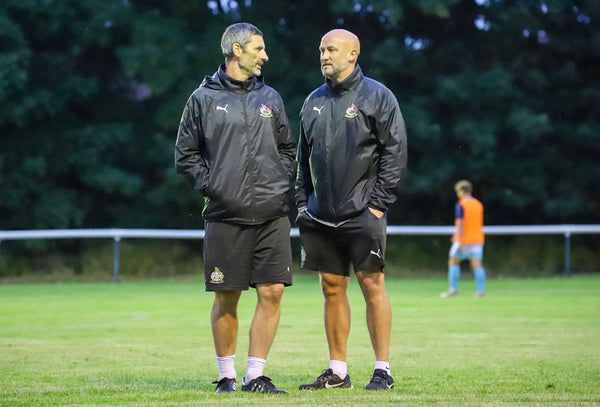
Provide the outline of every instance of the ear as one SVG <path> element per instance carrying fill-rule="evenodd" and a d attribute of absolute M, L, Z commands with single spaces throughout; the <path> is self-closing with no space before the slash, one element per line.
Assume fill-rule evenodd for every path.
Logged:
<path fill-rule="evenodd" d="M 357 61 L 359 55 L 357 50 L 356 49 L 352 49 L 349 54 L 349 62 L 354 63 Z"/>
<path fill-rule="evenodd" d="M 240 57 L 243 52 L 243 50 L 240 44 L 238 43 L 234 43 L 232 47 L 233 54 L 237 57 Z"/>

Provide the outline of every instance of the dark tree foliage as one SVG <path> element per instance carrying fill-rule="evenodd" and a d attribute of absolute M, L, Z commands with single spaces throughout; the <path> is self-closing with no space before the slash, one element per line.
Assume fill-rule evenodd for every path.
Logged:
<path fill-rule="evenodd" d="M 173 167 L 173 146 L 184 102 L 206 75 L 212 74 L 223 60 L 219 48 L 220 37 L 227 24 L 248 20 L 263 30 L 270 60 L 264 70 L 266 81 L 281 93 L 296 132 L 299 109 L 307 94 L 322 83 L 317 50 L 321 36 L 332 28 L 343 27 L 356 33 L 361 39 L 362 52 L 359 61 L 366 74 L 386 84 L 398 98 L 406 120 L 409 144 L 409 169 L 400 189 L 399 200 L 388 215 L 393 224 L 450 224 L 455 197 L 451 187 L 460 178 L 473 180 L 476 195 L 485 203 L 487 224 L 597 223 L 600 216 L 600 28 L 600 1 L 432 0 L 423 1 L 357 0 L 274 2 L 263 0 L 242 1 L 90 0 L 4 0 L 0 6 L 0 229 L 103 227 L 202 228 L 201 198 L 176 176 Z"/>

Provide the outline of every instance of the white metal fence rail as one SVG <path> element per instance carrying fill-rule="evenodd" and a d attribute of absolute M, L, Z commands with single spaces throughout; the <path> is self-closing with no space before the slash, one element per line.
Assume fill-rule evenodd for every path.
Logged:
<path fill-rule="evenodd" d="M 18 230 L 12 231 L 0 230 L 0 266 L 1 264 L 1 244 L 3 240 L 54 239 L 105 238 L 110 238 L 114 240 L 114 273 L 113 278 L 116 283 L 120 280 L 120 243 L 123 238 L 187 239 L 204 239 L 204 230 L 156 229 L 67 229 L 65 230 Z M 600 225 L 522 225 L 500 226 L 484 226 L 485 235 L 563 235 L 565 239 L 565 273 L 570 275 L 571 267 L 571 234 L 600 234 Z M 450 226 L 388 226 L 387 231 L 389 235 L 451 235 L 454 231 L 454 227 Z M 298 237 L 299 233 L 297 228 L 292 228 L 290 237 Z M 2 274 L 0 268 L 0 283 Z"/>

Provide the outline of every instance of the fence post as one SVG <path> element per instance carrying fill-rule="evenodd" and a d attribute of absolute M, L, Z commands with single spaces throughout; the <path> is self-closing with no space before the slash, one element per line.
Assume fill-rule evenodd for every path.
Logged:
<path fill-rule="evenodd" d="M 119 236 L 114 236 L 114 282 L 117 283 L 120 281 L 120 245 L 121 237 Z"/>
<path fill-rule="evenodd" d="M 570 276 L 571 272 L 571 233 L 569 232 L 565 232 L 565 274 Z"/>

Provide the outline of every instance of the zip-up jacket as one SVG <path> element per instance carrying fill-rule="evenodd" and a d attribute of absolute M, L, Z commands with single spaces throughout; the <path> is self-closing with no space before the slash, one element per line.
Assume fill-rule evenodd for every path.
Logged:
<path fill-rule="evenodd" d="M 398 103 L 392 92 L 379 82 L 364 76 L 358 64 L 352 74 L 339 84 L 328 79 L 325 84 L 313 91 L 304 102 L 300 115 L 301 122 L 298 155 L 298 172 L 296 182 L 296 199 L 299 210 L 306 207 L 310 215 L 318 220 L 336 223 L 350 219 L 369 207 L 384 211 L 396 200 L 395 190 L 406 168 L 407 148 L 405 125 Z"/>
<path fill-rule="evenodd" d="M 213 76 L 207 76 L 199 87 L 190 97 L 185 106 L 179 127 L 175 149 L 175 162 L 177 173 L 183 176 L 192 187 L 201 192 L 205 199 L 202 215 L 206 221 L 227 221 L 245 224 L 260 224 L 287 214 L 290 208 L 285 200 L 295 173 L 295 144 L 281 97 L 275 90 L 264 84 L 262 77 L 255 77 L 243 82 L 237 81 L 226 75 L 223 64 Z"/>

